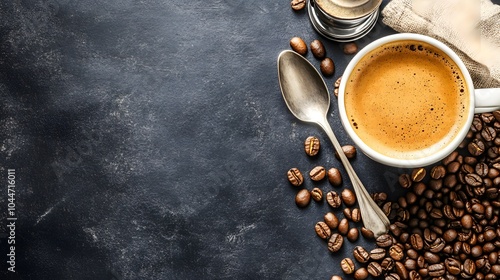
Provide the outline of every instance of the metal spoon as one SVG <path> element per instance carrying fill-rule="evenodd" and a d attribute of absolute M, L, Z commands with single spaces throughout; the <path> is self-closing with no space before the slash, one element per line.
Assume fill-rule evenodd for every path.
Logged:
<path fill-rule="evenodd" d="M 330 96 L 327 86 L 319 73 L 313 65 L 303 57 L 294 51 L 287 50 L 280 53 L 278 60 L 278 72 L 281 91 L 286 104 L 289 109 L 300 121 L 316 123 L 326 132 L 339 156 L 349 176 L 356 194 L 363 221 L 365 228 L 369 229 L 377 236 L 387 232 L 390 224 L 389 220 L 383 212 L 372 199 L 361 182 L 342 150 L 340 145 L 333 132 L 327 120 L 327 115 L 330 104 Z"/>

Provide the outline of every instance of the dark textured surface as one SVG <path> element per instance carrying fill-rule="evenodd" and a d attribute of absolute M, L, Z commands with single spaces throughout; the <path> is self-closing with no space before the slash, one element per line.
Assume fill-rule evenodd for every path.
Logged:
<path fill-rule="evenodd" d="M 318 127 L 297 121 L 288 111 L 282 99 L 277 78 L 276 59 L 280 51 L 289 48 L 288 41 L 292 36 L 301 36 L 308 43 L 318 38 L 326 44 L 328 54 L 336 63 L 336 74 L 326 80 L 330 91 L 351 57 L 342 54 L 343 44 L 328 41 L 313 31 L 305 12 L 292 12 L 288 1 L 225 0 L 211 1 L 108 1 L 28 0 L 24 1 L 3 1 L 0 5 L 0 165 L 1 170 L 0 193 L 0 278 L 30 279 L 327 279 L 339 270 L 338 261 L 355 246 L 347 242 L 342 251 L 331 255 L 312 227 L 329 209 L 327 204 L 312 203 L 305 209 L 298 209 L 293 201 L 296 190 L 287 183 L 285 173 L 292 166 L 307 172 L 316 165 L 341 168 L 325 135 Z M 387 191 L 395 198 L 397 170 L 381 166 L 361 154 L 352 162 L 370 192 Z M 6 273 L 7 168 L 16 170 L 16 274 Z M 323 142 L 322 152 L 315 158 L 308 158 L 302 150 L 303 142 L 308 135 L 317 135 Z M 336 99 L 332 98 L 329 119 L 342 144 L 350 143 L 338 120 Z M 357 41 L 361 48 L 374 39 L 393 32 L 383 24 L 379 23 L 367 37 Z M 332 188 L 326 181 L 315 184 L 306 179 L 305 188 L 317 185 L 327 192 Z M 343 168 L 344 187 L 351 187 Z M 318 67 L 319 63 L 310 53 L 306 56 Z M 371 245 L 360 239 L 359 244 Z"/>

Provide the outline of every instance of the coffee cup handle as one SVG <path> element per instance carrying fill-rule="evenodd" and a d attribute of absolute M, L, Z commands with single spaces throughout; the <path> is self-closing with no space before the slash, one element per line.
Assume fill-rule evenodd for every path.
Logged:
<path fill-rule="evenodd" d="M 492 112 L 500 109 L 500 88 L 486 88 L 482 89 L 475 89 L 475 108 L 474 113 L 478 114 L 479 113 L 483 113 Z"/>

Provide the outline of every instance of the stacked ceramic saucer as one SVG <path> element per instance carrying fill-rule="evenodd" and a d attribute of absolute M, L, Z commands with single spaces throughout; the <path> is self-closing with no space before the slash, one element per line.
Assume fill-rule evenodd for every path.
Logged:
<path fill-rule="evenodd" d="M 354 41 L 364 36 L 370 32 L 376 24 L 379 14 L 379 10 L 382 0 L 308 0 L 308 12 L 310 20 L 313 26 L 319 33 L 328 38 L 335 41 L 342 42 Z"/>

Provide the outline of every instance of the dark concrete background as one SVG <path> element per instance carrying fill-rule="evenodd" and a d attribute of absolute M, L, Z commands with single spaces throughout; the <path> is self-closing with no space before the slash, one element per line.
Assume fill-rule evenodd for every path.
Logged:
<path fill-rule="evenodd" d="M 330 255 L 325 243 L 316 236 L 313 227 L 330 208 L 326 203 L 312 203 L 305 209 L 298 209 L 293 201 L 297 190 L 288 184 L 285 173 L 290 167 L 297 167 L 306 172 L 316 165 L 341 168 L 324 133 L 316 126 L 299 122 L 289 113 L 282 99 L 277 78 L 276 60 L 280 51 L 289 48 L 290 37 L 301 36 L 307 43 L 320 38 L 337 65 L 335 75 L 326 79 L 330 91 L 351 57 L 342 53 L 343 44 L 328 41 L 314 31 L 305 12 L 292 12 L 288 1 L 227 0 L 205 1 L 117 1 L 21 0 L 0 3 L 0 193 L 0 279 L 328 279 L 339 270 L 339 261 L 357 244 L 373 246 L 361 238 L 355 245 L 348 242 L 340 253 Z M 396 175 L 405 171 L 382 166 L 360 154 L 352 163 L 370 192 L 387 191 L 394 200 L 401 191 L 396 185 Z M 16 169 L 16 273 L 7 273 L 7 169 Z M 308 135 L 318 135 L 324 146 L 319 156 L 309 159 L 302 150 L 303 142 Z M 342 145 L 350 143 L 338 120 L 336 99 L 332 98 L 329 119 Z M 382 24 L 380 20 L 369 36 L 357 41 L 361 48 L 378 37 L 395 32 Z M 306 179 L 305 187 L 320 186 L 325 192 L 333 188 L 325 181 L 314 184 Z M 318 67 L 319 62 L 309 53 L 306 57 Z M 344 169 L 344 187 L 351 188 Z"/>

